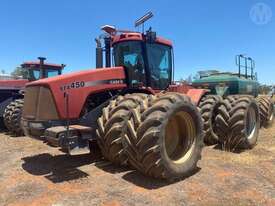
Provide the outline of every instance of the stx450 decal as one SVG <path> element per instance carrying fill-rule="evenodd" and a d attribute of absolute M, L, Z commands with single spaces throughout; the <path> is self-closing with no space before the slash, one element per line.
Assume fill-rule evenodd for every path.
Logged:
<path fill-rule="evenodd" d="M 126 82 L 122 79 L 109 79 L 111 80 L 106 80 L 90 81 L 86 82 L 82 81 L 76 81 L 66 85 L 61 86 L 60 89 L 62 91 L 64 91 L 72 89 L 76 89 L 84 87 L 88 87 L 100 85 L 107 84 L 123 84 Z"/>

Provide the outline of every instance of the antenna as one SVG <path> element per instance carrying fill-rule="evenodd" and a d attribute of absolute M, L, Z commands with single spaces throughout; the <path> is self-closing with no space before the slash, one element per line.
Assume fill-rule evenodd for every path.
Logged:
<path fill-rule="evenodd" d="M 147 13 L 143 16 L 137 20 L 135 22 L 135 27 L 137 27 L 141 25 L 142 23 L 142 30 L 144 34 L 144 23 L 148 20 L 153 17 L 153 13 L 151 11 Z"/>

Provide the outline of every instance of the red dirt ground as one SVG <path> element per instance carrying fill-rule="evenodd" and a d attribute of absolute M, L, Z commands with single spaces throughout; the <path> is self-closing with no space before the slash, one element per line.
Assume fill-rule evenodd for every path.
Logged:
<path fill-rule="evenodd" d="M 67 156 L 56 148 L 52 148 L 39 141 L 24 137 L 14 138 L 1 133 L 0 138 L 0 206 L 75 206 L 98 205 L 102 206 L 155 205 L 201 205 L 206 206 L 211 205 L 264 205 L 275 206 L 275 127 L 266 130 L 262 128 L 257 146 L 252 150 L 239 154 L 227 153 L 207 146 L 203 152 L 203 157 L 199 164 L 199 168 L 194 175 L 181 181 L 173 183 L 151 179 L 143 176 L 137 172 L 124 168 L 115 167 L 109 163 L 90 155 L 76 156 Z"/>

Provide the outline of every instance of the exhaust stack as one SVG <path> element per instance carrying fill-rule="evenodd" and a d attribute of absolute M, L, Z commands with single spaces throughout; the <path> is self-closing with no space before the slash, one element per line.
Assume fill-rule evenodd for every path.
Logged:
<path fill-rule="evenodd" d="M 106 37 L 104 38 L 105 48 L 105 67 L 111 67 L 111 39 L 110 37 Z"/>
<path fill-rule="evenodd" d="M 95 39 L 96 43 L 96 68 L 102 68 L 103 66 L 103 49 L 101 45 L 100 39 L 98 38 Z"/>

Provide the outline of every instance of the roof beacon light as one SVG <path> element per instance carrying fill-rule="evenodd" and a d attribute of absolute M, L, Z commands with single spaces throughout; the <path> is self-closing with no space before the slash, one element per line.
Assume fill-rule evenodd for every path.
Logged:
<path fill-rule="evenodd" d="M 101 31 L 102 30 L 111 35 L 116 33 L 117 31 L 115 27 L 110 25 L 105 25 L 101 27 Z"/>

